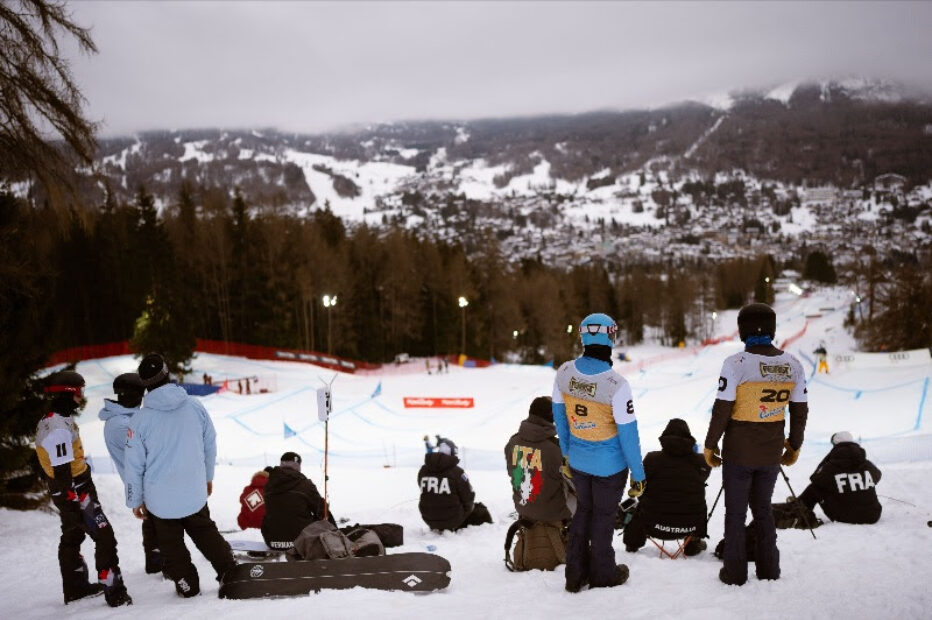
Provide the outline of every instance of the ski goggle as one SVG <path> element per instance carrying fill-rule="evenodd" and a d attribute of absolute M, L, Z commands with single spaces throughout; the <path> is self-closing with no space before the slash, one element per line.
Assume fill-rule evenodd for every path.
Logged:
<path fill-rule="evenodd" d="M 75 386 L 54 385 L 45 387 L 43 391 L 47 394 L 70 393 L 80 398 L 83 398 L 83 386 Z"/>
<path fill-rule="evenodd" d="M 595 335 L 601 333 L 605 333 L 612 339 L 614 339 L 618 329 L 616 324 L 609 325 L 593 324 L 580 325 L 579 332 L 582 336 L 584 334 Z"/>

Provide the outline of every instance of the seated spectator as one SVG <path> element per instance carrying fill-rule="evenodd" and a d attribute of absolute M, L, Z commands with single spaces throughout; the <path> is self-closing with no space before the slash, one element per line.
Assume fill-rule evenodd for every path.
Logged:
<path fill-rule="evenodd" d="M 506 467 L 511 480 L 514 506 L 519 516 L 526 521 L 534 522 L 561 523 L 568 522 L 572 515 L 567 503 L 568 495 L 568 484 L 561 472 L 563 462 L 553 418 L 551 397 L 542 396 L 535 399 L 531 404 L 528 417 L 521 422 L 517 433 L 512 436 L 505 447 Z"/>
<path fill-rule="evenodd" d="M 827 517 L 833 521 L 855 524 L 873 524 L 879 520 L 882 512 L 882 507 L 878 500 L 875 487 L 881 478 L 881 472 L 871 461 L 867 460 L 865 450 L 855 441 L 848 431 L 834 433 L 831 439 L 832 449 L 819 465 L 811 476 L 811 483 L 799 496 L 799 501 L 811 511 L 818 502 Z"/>
<path fill-rule="evenodd" d="M 627 551 L 635 552 L 644 545 L 648 536 L 667 540 L 691 537 L 684 550 L 687 556 L 695 555 L 706 549 L 706 517 L 705 482 L 709 477 L 710 469 L 702 455 L 697 453 L 696 441 L 684 420 L 673 418 L 660 436 L 661 450 L 648 453 L 643 461 L 647 482 L 646 489 L 639 501 L 635 514 L 624 530 L 623 540 Z"/>
<path fill-rule="evenodd" d="M 425 462 L 418 472 L 418 480 L 421 491 L 419 509 L 422 517 L 430 528 L 438 530 L 457 530 L 467 526 L 493 522 L 487 508 L 482 504 L 475 501 L 475 495 L 467 476 L 463 469 L 459 467 L 458 450 L 455 444 L 449 439 L 439 437 L 435 451 L 425 455 Z"/>
<path fill-rule="evenodd" d="M 301 456 L 293 452 L 285 452 L 281 458 L 281 465 L 271 469 L 264 491 L 264 496 L 266 512 L 261 527 L 262 534 L 267 546 L 277 549 L 291 549 L 294 545 L 294 541 L 305 527 L 311 523 L 325 518 L 335 525 L 335 520 L 313 482 L 301 473 Z"/>
<path fill-rule="evenodd" d="M 243 488 L 240 498 L 241 510 L 238 516 L 237 521 L 241 529 L 253 528 L 260 529 L 266 512 L 264 497 L 264 489 L 268 481 L 272 467 L 266 467 L 265 469 L 257 472 L 253 475 L 250 484 Z"/>

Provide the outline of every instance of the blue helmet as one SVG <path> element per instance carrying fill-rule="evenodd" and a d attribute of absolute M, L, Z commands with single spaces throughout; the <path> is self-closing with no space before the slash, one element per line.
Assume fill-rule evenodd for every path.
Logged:
<path fill-rule="evenodd" d="M 598 313 L 594 313 L 589 315 L 582 320 L 579 329 L 583 346 L 594 345 L 598 345 L 613 346 L 617 329 L 617 325 L 613 319 L 606 314 Z"/>

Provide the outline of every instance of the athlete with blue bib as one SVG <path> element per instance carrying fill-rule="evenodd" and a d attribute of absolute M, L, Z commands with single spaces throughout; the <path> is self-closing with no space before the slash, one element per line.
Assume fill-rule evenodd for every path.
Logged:
<path fill-rule="evenodd" d="M 578 505 L 570 527 L 565 575 L 567 591 L 577 592 L 588 583 L 590 587 L 608 587 L 624 584 L 630 571 L 625 564 L 616 565 L 612 542 L 617 511 L 630 467 L 632 482 L 628 495 L 635 498 L 644 492 L 645 478 L 631 388 L 626 379 L 612 369 L 611 354 L 617 327 L 612 318 L 597 312 L 586 317 L 579 327 L 584 352 L 580 358 L 564 363 L 557 372 L 553 392 L 553 412 L 562 454 L 568 460 L 578 497 Z"/>

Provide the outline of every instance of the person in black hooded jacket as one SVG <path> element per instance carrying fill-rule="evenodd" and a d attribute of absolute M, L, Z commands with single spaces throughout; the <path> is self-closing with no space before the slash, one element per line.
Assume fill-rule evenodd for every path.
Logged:
<path fill-rule="evenodd" d="M 696 555 L 706 548 L 706 510 L 705 489 L 710 470 L 703 456 L 697 453 L 695 438 L 691 434 L 687 423 L 681 419 L 675 418 L 670 420 L 660 437 L 661 450 L 648 453 L 643 461 L 646 477 L 648 483 L 631 521 L 625 528 L 623 538 L 627 551 L 635 552 L 645 544 L 647 536 L 665 539 L 683 538 L 687 536 L 691 538 L 684 550 L 687 555 Z"/>
<path fill-rule="evenodd" d="M 300 471 L 301 456 L 293 452 L 287 452 L 281 456 L 281 465 L 271 469 L 264 491 L 264 496 L 266 512 L 262 522 L 261 531 L 267 546 L 277 549 L 288 549 L 293 547 L 294 541 L 305 527 L 315 521 L 322 520 L 326 511 L 326 519 L 335 525 L 334 517 L 327 508 L 315 485 Z"/>
<path fill-rule="evenodd" d="M 418 473 L 418 482 L 421 490 L 419 509 L 423 519 L 432 530 L 457 530 L 465 526 L 492 522 L 490 514 L 484 505 L 475 501 L 475 494 L 463 469 L 459 467 L 458 449 L 452 441 L 438 436 L 436 450 L 425 455 L 425 461 Z"/>
<path fill-rule="evenodd" d="M 553 523 L 568 523 L 572 516 L 568 503 L 568 484 L 561 472 L 563 461 L 553 419 L 551 398 L 547 396 L 536 397 L 531 404 L 528 417 L 520 423 L 519 430 L 509 440 L 504 449 L 507 470 L 512 484 L 514 505 L 519 516 L 527 521 Z"/>
<path fill-rule="evenodd" d="M 882 507 L 878 500 L 875 487 L 881 478 L 881 472 L 871 461 L 867 460 L 865 450 L 856 443 L 849 432 L 843 431 L 834 434 L 831 439 L 833 447 L 811 476 L 811 483 L 799 496 L 799 500 L 811 511 L 818 502 L 830 520 L 854 524 L 874 524 L 880 519 Z"/>

